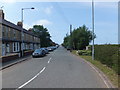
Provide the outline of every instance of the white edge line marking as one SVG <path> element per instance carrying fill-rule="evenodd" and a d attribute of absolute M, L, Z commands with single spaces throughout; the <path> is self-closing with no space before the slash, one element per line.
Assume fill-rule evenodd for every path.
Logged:
<path fill-rule="evenodd" d="M 48 61 L 49 64 L 51 60 L 51 57 Z"/>
<path fill-rule="evenodd" d="M 109 88 L 111 88 L 109 86 L 102 76 L 95 68 L 95 67 L 92 66 L 89 62 L 85 61 L 86 62 L 95 70 L 104 82 L 108 89 Z"/>
<path fill-rule="evenodd" d="M 40 75 L 46 68 L 45 66 L 40 72 L 31 79 L 19 87 L 17 87 L 19 88 L 15 90 L 17 90 L 21 88 L 22 88 L 28 84 L 36 78 L 39 76 L 37 75 Z"/>

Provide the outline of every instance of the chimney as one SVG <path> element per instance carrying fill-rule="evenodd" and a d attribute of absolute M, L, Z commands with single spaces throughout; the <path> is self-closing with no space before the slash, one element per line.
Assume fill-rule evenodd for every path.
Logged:
<path fill-rule="evenodd" d="M 29 28 L 28 31 L 29 33 L 33 33 L 33 29 L 31 28 Z"/>
<path fill-rule="evenodd" d="M 4 14 L 3 10 L 0 9 L 0 18 L 4 19 Z"/>
<path fill-rule="evenodd" d="M 22 22 L 18 22 L 17 25 L 21 27 L 23 26 Z"/>
<path fill-rule="evenodd" d="M 29 28 L 28 31 L 31 32 L 32 32 L 32 28 Z"/>

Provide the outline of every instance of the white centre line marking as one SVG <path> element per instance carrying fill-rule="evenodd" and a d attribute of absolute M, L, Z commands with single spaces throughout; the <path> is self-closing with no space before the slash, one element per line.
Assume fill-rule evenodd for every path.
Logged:
<path fill-rule="evenodd" d="M 51 57 L 48 61 L 49 64 L 51 60 Z"/>
<path fill-rule="evenodd" d="M 40 72 L 31 79 L 19 87 L 17 87 L 19 88 L 15 90 L 17 90 L 22 88 L 28 84 L 40 75 L 46 68 L 45 66 Z"/>

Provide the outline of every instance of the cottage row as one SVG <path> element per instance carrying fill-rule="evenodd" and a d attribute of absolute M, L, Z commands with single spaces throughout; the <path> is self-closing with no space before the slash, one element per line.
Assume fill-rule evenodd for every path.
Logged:
<path fill-rule="evenodd" d="M 0 52 L 1 50 L 0 54 L 0 58 L 2 56 L 8 55 L 14 53 L 20 53 L 21 55 L 21 51 L 24 50 L 32 50 L 36 49 L 40 47 L 40 38 L 39 38 L 30 31 L 26 30 L 22 28 L 22 23 L 20 22 L 16 23 L 18 24 L 16 25 L 4 19 L 4 14 L 3 10 L 0 10 Z"/>

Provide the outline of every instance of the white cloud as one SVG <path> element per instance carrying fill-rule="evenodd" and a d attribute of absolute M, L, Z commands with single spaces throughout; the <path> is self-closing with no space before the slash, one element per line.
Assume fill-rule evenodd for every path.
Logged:
<path fill-rule="evenodd" d="M 41 19 L 43 20 L 40 20 L 34 23 L 36 25 L 44 25 L 45 26 L 53 24 L 52 23 L 52 22 L 45 19 Z"/>
<path fill-rule="evenodd" d="M 37 21 L 31 24 L 32 25 L 28 24 L 24 24 L 24 26 L 23 27 L 28 30 L 28 29 L 33 27 L 35 25 L 42 25 L 46 27 L 49 25 L 53 24 L 52 23 L 51 21 L 44 19 Z"/>
<path fill-rule="evenodd" d="M 51 14 L 52 12 L 53 7 L 51 6 L 46 8 L 45 7 L 44 12 L 47 14 Z"/>
<path fill-rule="evenodd" d="M 24 24 L 23 27 L 28 30 L 30 28 L 32 28 L 32 25 L 26 24 Z"/>

